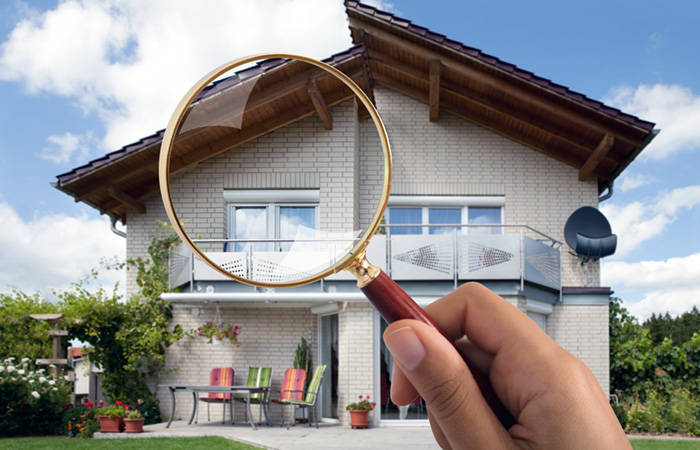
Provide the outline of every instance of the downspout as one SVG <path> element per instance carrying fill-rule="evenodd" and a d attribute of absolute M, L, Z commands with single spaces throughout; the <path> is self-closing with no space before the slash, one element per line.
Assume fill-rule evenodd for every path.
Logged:
<path fill-rule="evenodd" d="M 605 201 L 612 197 L 613 193 L 613 189 L 614 181 L 606 181 L 603 185 L 607 188 L 607 192 L 603 195 L 598 198 L 600 204 L 601 203 Z"/>
<path fill-rule="evenodd" d="M 123 238 L 126 238 L 127 236 L 126 232 L 120 230 L 116 228 L 116 223 L 119 218 L 118 216 L 114 214 L 110 214 L 110 224 L 111 222 L 110 228 L 113 233 Z"/>

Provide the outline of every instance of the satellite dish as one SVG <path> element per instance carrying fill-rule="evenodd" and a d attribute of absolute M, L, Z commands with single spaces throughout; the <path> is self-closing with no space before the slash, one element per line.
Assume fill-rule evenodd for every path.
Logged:
<path fill-rule="evenodd" d="M 613 233 L 607 218 L 597 209 L 589 206 L 585 206 L 578 209 L 571 214 L 565 225 L 564 234 L 565 240 L 578 256 L 587 259 L 597 259 L 609 256 L 615 253 L 617 242 L 617 236 Z"/>

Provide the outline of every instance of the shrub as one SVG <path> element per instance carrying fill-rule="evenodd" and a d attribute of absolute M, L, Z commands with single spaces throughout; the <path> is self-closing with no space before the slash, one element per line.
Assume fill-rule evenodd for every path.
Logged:
<path fill-rule="evenodd" d="M 88 403 L 85 405 L 80 405 L 67 409 L 63 416 L 62 425 L 62 430 L 65 435 L 70 435 L 81 438 L 91 438 L 100 427 L 99 422 L 92 403 Z"/>
<path fill-rule="evenodd" d="M 161 423 L 162 421 L 158 400 L 154 399 L 148 399 L 146 400 L 140 400 L 137 407 L 141 414 L 145 418 L 144 425 L 147 425 Z"/>
<path fill-rule="evenodd" d="M 666 433 L 680 433 L 694 435 L 700 435 L 700 425 L 698 421 L 700 417 L 700 399 L 689 390 L 681 387 L 675 387 L 667 393 L 651 390 L 647 392 L 645 401 L 637 400 L 629 406 L 627 411 L 628 419 L 626 431 L 633 432 L 646 432 L 659 434 Z"/>
<path fill-rule="evenodd" d="M 15 363 L 15 358 L 11 357 L 0 363 L 0 437 L 21 436 L 52 435 L 60 433 L 62 416 L 68 406 L 70 388 L 65 379 L 54 380 L 46 376 L 44 369 L 37 369 L 29 362 L 28 358 L 23 358 L 19 363 Z"/>

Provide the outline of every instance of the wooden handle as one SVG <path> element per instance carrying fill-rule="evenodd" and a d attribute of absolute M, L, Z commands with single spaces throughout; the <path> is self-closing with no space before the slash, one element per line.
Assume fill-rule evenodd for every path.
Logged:
<path fill-rule="evenodd" d="M 389 323 L 402 319 L 413 319 L 421 321 L 429 325 L 438 331 L 454 346 L 454 341 L 448 337 L 414 300 L 389 277 L 381 270 L 379 275 L 365 286 L 361 288 L 363 292 L 385 320 Z M 467 358 L 460 352 L 478 386 L 483 396 L 503 426 L 508 429 L 516 422 L 510 413 L 499 400 L 486 376 Z"/>

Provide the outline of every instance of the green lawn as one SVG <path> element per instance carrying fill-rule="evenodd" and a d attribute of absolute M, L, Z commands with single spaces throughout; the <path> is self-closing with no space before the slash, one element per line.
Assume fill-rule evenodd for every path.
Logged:
<path fill-rule="evenodd" d="M 45 438 L 28 438 L 0 439 L 0 448 L 15 450 L 42 450 L 46 449 L 57 450 L 92 449 L 97 448 L 109 450 L 161 450 L 165 447 L 169 450 L 189 450 L 195 448 L 205 448 L 209 450 L 260 450 L 260 448 L 218 437 L 174 438 L 144 438 L 122 439 L 70 439 L 58 437 L 49 437 Z M 700 441 L 683 441 L 640 439 L 634 439 L 630 441 L 635 450 L 700 450 Z"/>
<path fill-rule="evenodd" d="M 700 449 L 700 441 L 684 441 L 664 440 L 642 439 L 631 439 L 630 442 L 635 450 L 689 450 Z"/>
<path fill-rule="evenodd" d="M 199 448 L 204 448 L 208 450 L 258 450 L 260 448 L 218 437 L 168 438 L 142 438 L 120 439 L 72 439 L 56 437 L 48 437 L 44 438 L 26 438 L 0 439 L 0 448 L 6 449 L 29 450 L 50 449 L 54 450 L 93 449 L 97 448 L 109 450 L 160 450 L 164 449 L 173 450 L 189 450 Z"/>

